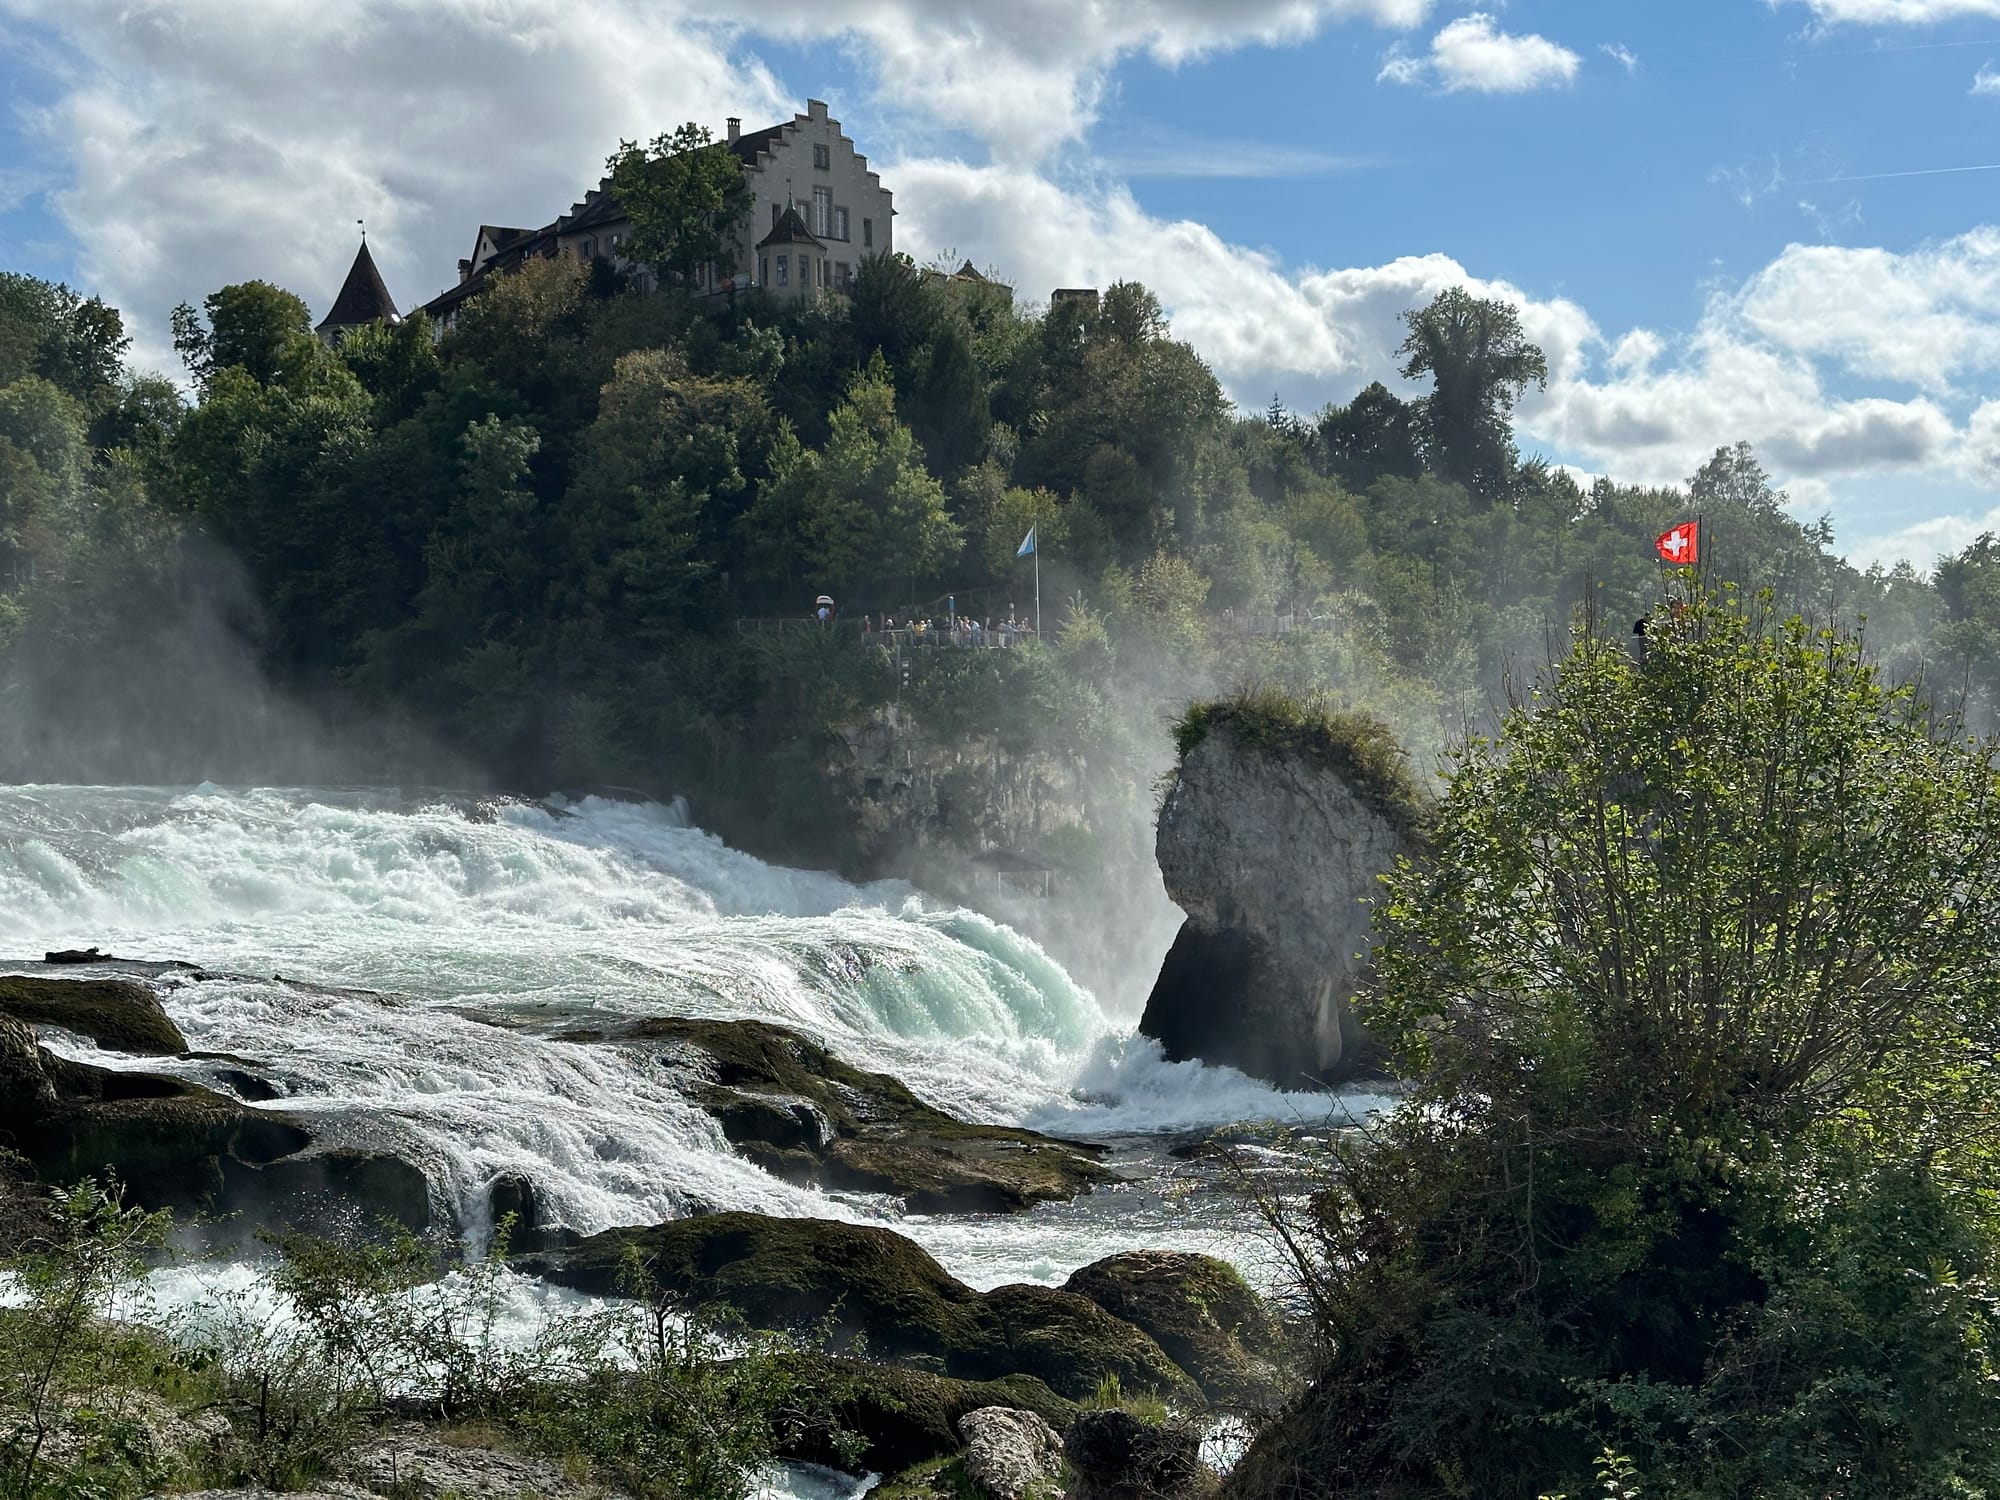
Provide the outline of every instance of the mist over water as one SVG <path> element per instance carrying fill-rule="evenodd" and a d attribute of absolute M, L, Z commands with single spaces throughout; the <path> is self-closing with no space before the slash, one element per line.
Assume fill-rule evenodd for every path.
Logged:
<path fill-rule="evenodd" d="M 570 1029 L 663 1015 L 767 1020 L 799 1029 L 854 1065 L 895 1075 L 928 1101 L 959 1116 L 1087 1137 L 1146 1136 L 1251 1118 L 1324 1119 L 1324 1097 L 1285 1095 L 1226 1070 L 1163 1062 L 1155 1046 L 1130 1036 L 1034 942 L 974 911 L 937 907 L 900 881 L 857 886 L 829 874 L 773 867 L 722 844 L 671 807 L 590 799 L 571 805 L 428 803 L 376 791 L 25 787 L 0 789 L 0 956 L 30 961 L 49 948 L 95 944 L 123 956 L 191 961 L 218 978 L 163 978 L 165 1004 L 197 1050 L 248 1057 L 335 1141 L 391 1147 L 421 1163 L 463 1222 L 479 1223 L 491 1183 L 505 1172 L 530 1177 L 547 1216 L 585 1232 L 708 1208 L 856 1219 L 895 1218 L 888 1201 L 792 1188 L 734 1155 L 709 1117 L 683 1102 L 653 1048 L 564 1041 Z M 1247 1220 L 1237 1206 L 1183 1204 L 1157 1182 L 1144 1181 L 1005 1221 L 909 1218 L 899 1225 L 976 1283 L 1057 1278 L 1098 1255 L 1149 1243 L 1225 1251 L 1247 1245 Z M 92 1054 L 96 1061 L 158 1069 L 160 1061 Z M 200 1061 L 167 1062 L 166 1068 L 203 1078 Z"/>

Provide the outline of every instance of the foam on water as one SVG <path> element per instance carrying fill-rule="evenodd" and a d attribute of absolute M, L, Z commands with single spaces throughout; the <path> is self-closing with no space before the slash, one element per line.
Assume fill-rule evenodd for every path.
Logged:
<path fill-rule="evenodd" d="M 561 1041 L 566 1028 L 661 1014 L 763 1019 L 798 1028 L 855 1065 L 896 1075 L 927 1100 L 958 1115 L 1085 1137 L 1181 1130 L 1244 1119 L 1323 1120 L 1325 1096 L 1285 1095 L 1228 1070 L 1164 1062 L 1156 1045 L 1112 1029 L 1093 999 L 1033 942 L 973 911 L 935 908 L 899 881 L 857 886 L 832 874 L 772 867 L 689 825 L 681 808 L 603 800 L 482 810 L 367 791 L 0 787 L 0 956 L 84 944 L 151 959 L 186 959 L 225 977 L 166 986 L 163 1000 L 196 1049 L 254 1058 L 332 1138 L 392 1145 L 420 1161 L 463 1221 L 477 1222 L 495 1177 L 522 1172 L 558 1221 L 582 1231 L 657 1220 L 700 1206 L 881 1219 L 889 1204 L 790 1188 L 733 1154 L 708 1116 L 687 1106 L 644 1050 Z M 989 1285 L 1001 1270 L 1052 1280 L 1088 1260 L 1075 1225 L 1009 1229 L 1001 1265 L 947 1221 L 910 1221 L 909 1230 Z M 1119 1247 L 1177 1241 L 1174 1213 L 1139 1213 Z M 200 1063 L 132 1062 L 200 1075 Z"/>

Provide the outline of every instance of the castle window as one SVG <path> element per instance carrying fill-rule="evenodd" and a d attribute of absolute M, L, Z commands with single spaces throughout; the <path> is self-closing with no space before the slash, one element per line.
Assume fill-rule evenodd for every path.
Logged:
<path fill-rule="evenodd" d="M 770 276 L 770 261 L 768 256 L 761 258 L 761 266 L 759 279 L 761 283 L 768 284 Z"/>
<path fill-rule="evenodd" d="M 873 247 L 872 219 L 864 217 L 862 223 L 864 247 Z"/>
<path fill-rule="evenodd" d="M 776 258 L 776 285 L 782 287 L 788 285 L 788 255 L 781 253 Z"/>
<path fill-rule="evenodd" d="M 771 228 L 776 228 L 782 213 L 782 207 L 774 202 L 771 206 Z"/>
<path fill-rule="evenodd" d="M 849 210 L 844 206 L 834 209 L 834 237 L 842 241 L 846 241 L 850 239 L 849 226 Z"/>
<path fill-rule="evenodd" d="M 830 168 L 830 150 L 827 144 L 818 143 L 813 146 L 813 164 L 816 169 L 826 170 Z"/>
<path fill-rule="evenodd" d="M 844 288 L 851 285 L 851 265 L 847 262 L 835 263 L 835 277 L 837 285 Z"/>
<path fill-rule="evenodd" d="M 812 201 L 814 218 L 813 231 L 816 235 L 824 237 L 831 234 L 833 213 L 831 189 L 816 187 L 813 191 Z"/>

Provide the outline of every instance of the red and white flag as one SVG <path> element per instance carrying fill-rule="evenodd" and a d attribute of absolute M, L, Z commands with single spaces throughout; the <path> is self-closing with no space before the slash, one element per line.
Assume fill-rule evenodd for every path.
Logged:
<path fill-rule="evenodd" d="M 1665 561 L 1676 566 L 1690 566 L 1697 562 L 1699 521 L 1689 521 L 1678 525 L 1657 537 L 1656 544 L 1657 552 Z"/>

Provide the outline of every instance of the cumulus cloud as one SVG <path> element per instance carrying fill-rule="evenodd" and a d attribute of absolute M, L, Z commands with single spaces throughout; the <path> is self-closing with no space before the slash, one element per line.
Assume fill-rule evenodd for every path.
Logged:
<path fill-rule="evenodd" d="M 1407 28 L 1424 22 L 1436 0 L 1159 0 L 1141 7 L 1110 0 L 1024 0 L 999 8 L 966 0 L 771 0 L 756 9 L 753 35 L 734 0 L 612 0 L 557 8 L 539 0 L 377 0 L 363 8 L 290 0 L 189 0 L 136 7 L 126 0 L 0 0 L 0 19 L 26 23 L 58 99 L 34 123 L 69 178 L 56 203 L 77 241 L 81 278 L 129 311 L 142 359 L 165 362 L 164 311 L 231 281 L 259 275 L 297 288 L 319 307 L 338 286 L 353 248 L 345 229 L 364 218 L 386 278 L 403 301 L 422 301 L 445 287 L 479 222 L 545 223 L 598 178 L 610 147 L 683 122 L 742 115 L 751 126 L 787 117 L 803 103 L 755 54 L 757 38 L 844 46 L 924 128 L 979 136 L 997 158 L 1026 164 L 1079 137 L 1095 116 L 1109 68 L 1134 53 L 1171 65 L 1234 47 L 1296 41 L 1339 21 Z"/>
<path fill-rule="evenodd" d="M 1601 43 L 1600 50 L 1606 55 L 1621 65 L 1629 74 L 1637 72 L 1639 65 L 1639 58 L 1628 47 L 1621 43 Z"/>
<path fill-rule="evenodd" d="M 1993 62 L 1989 60 L 1981 65 L 1976 73 L 1969 92 L 1975 95 L 2000 95 L 2000 70 L 1996 70 Z"/>
<path fill-rule="evenodd" d="M 1166 0 L 1143 8 L 1099 0 L 1026 0 L 998 11 L 962 0 L 770 0 L 751 31 L 719 0 L 616 0 L 554 12 L 541 0 L 378 0 L 364 13 L 297 0 L 181 0 L 172 7 L 107 0 L 0 0 L 0 15 L 30 19 L 65 48 L 65 73 L 39 126 L 68 164 L 61 208 L 76 236 L 82 281 L 132 313 L 144 354 L 165 360 L 164 310 L 234 280 L 264 276 L 303 291 L 321 310 L 347 268 L 352 220 L 365 217 L 391 287 L 409 304 L 443 287 L 479 222 L 542 223 L 596 178 L 610 145 L 688 119 L 785 119 L 803 101 L 755 55 L 757 36 L 837 39 L 884 80 L 921 71 L 926 88 L 894 91 L 932 113 L 921 131 L 856 131 L 898 196 L 897 246 L 921 257 L 962 246 L 1035 298 L 1055 286 L 1144 280 L 1239 401 L 1259 409 L 1274 390 L 1307 411 L 1379 379 L 1397 388 L 1403 313 L 1453 284 L 1512 301 L 1550 361 L 1550 385 L 1521 403 L 1523 443 L 1586 469 L 1641 483 L 1681 480 L 1720 443 L 1750 439 L 1797 496 L 1823 497 L 1856 475 L 1924 476 L 1962 486 L 2000 486 L 2000 402 L 1970 410 L 2000 363 L 2000 230 L 1986 229 L 1906 252 L 1795 244 L 1741 283 L 1713 294 L 1694 329 L 1600 329 L 1582 305 L 1489 279 L 1442 252 L 1359 267 L 1289 265 L 1194 222 L 1149 216 L 1120 174 L 1069 153 L 1059 174 L 1041 154 L 1081 132 L 1118 57 L 1141 53 L 1168 65 L 1223 48 L 1279 42 L 1339 21 L 1408 27 L 1425 21 L 1434 0 Z M 1505 35 L 1484 11 L 1444 25 L 1422 55 L 1394 52 L 1387 75 L 1450 90 L 1542 87 L 1569 81 L 1580 59 L 1542 37 Z M 1281 150 L 1254 158 L 1263 174 L 1313 173 L 1356 164 Z M 881 101 L 834 96 L 835 114 L 866 117 Z M 983 135 L 994 149 L 981 161 L 958 146 Z M 934 128 L 957 133 L 947 155 Z"/>
<path fill-rule="evenodd" d="M 1570 84 L 1582 63 L 1578 54 L 1537 34 L 1518 35 L 1501 32 L 1490 14 L 1477 11 L 1448 23 L 1432 39 L 1428 55 L 1418 57 L 1398 48 L 1389 52 L 1377 80 L 1410 86 L 1432 80 L 1446 92 L 1520 93 Z"/>
<path fill-rule="evenodd" d="M 1209 360 L 1238 404 L 1259 409 L 1274 390 L 1299 411 L 1346 399 L 1371 380 L 1416 395 L 1398 373 L 1403 313 L 1453 285 L 1513 303 L 1550 364 L 1549 389 L 1527 392 L 1517 413 L 1524 446 L 1630 483 L 1679 483 L 1723 443 L 1750 440 L 1802 509 L 1820 509 L 1859 483 L 1909 477 L 1948 487 L 2000 487 L 2000 400 L 1955 422 L 1966 401 L 1949 389 L 1949 376 L 1978 374 L 2000 359 L 2000 303 L 1990 296 L 2000 230 L 1983 230 L 1907 254 L 1793 245 L 1755 276 L 1711 296 L 1695 329 L 1678 333 L 1639 327 L 1608 334 L 1581 305 L 1482 277 L 1446 254 L 1408 256 L 1364 268 L 1295 268 L 1226 241 L 1201 224 L 1154 219 L 1116 182 L 1058 185 L 1036 173 L 940 159 L 899 163 L 895 178 L 909 212 L 897 231 L 916 252 L 972 243 L 1024 290 L 1140 279 L 1162 297 L 1175 329 Z"/>
<path fill-rule="evenodd" d="M 2000 230 L 1988 227 L 1905 253 L 1865 247 L 1791 245 L 1747 282 L 1734 300 L 1733 314 L 1777 348 L 1836 361 L 1850 373 L 1906 383 L 1939 395 L 1950 392 L 1957 377 L 2000 370 Z"/>

